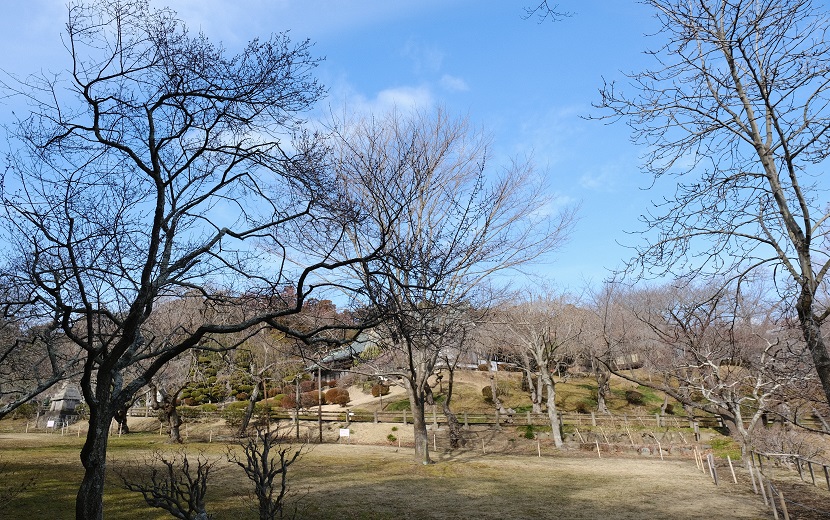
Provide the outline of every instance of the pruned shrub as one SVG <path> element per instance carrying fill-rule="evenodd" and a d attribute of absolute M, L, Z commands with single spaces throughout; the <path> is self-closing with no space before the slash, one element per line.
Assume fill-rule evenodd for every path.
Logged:
<path fill-rule="evenodd" d="M 644 395 L 636 390 L 627 390 L 625 393 L 625 398 L 628 403 L 632 405 L 638 406 L 644 404 Z"/>
<path fill-rule="evenodd" d="M 327 382 L 327 386 L 330 388 L 335 388 L 337 385 L 337 381 L 333 379 Z"/>
<path fill-rule="evenodd" d="M 305 380 L 300 382 L 300 392 L 303 393 L 310 392 L 316 390 L 317 386 L 316 382 L 312 380 Z"/>
<path fill-rule="evenodd" d="M 388 395 L 390 391 L 390 387 L 386 385 L 382 384 L 376 384 L 372 386 L 371 393 L 373 397 L 377 397 L 385 395 Z"/>
<path fill-rule="evenodd" d="M 236 401 L 238 402 L 229 403 L 222 412 L 221 415 L 229 427 L 235 428 L 240 426 L 245 415 L 245 408 L 247 407 L 247 403 L 242 401 Z"/>
<path fill-rule="evenodd" d="M 283 408 L 288 409 L 296 408 L 297 402 L 294 394 L 285 394 L 279 402 L 279 406 Z"/>
<path fill-rule="evenodd" d="M 584 414 L 591 413 L 591 406 L 590 404 L 585 402 L 586 401 L 581 401 L 576 404 L 576 411 L 579 413 Z"/>
<path fill-rule="evenodd" d="M 489 403 L 493 403 L 493 396 L 492 389 L 490 386 L 487 386 L 483 387 L 481 392 L 483 397 L 485 401 Z M 498 393 L 498 388 L 497 390 L 497 395 Z"/>
<path fill-rule="evenodd" d="M 478 371 L 482 371 L 484 372 L 489 371 L 489 366 L 486 364 L 479 364 L 477 368 Z"/>
<path fill-rule="evenodd" d="M 326 404 L 325 395 L 314 390 L 301 393 L 301 406 L 304 408 L 309 408 L 318 405 L 318 399 L 321 401 L 320 404 Z"/>
<path fill-rule="evenodd" d="M 338 404 L 342 406 L 346 406 L 350 400 L 350 396 L 348 391 L 343 388 L 336 387 L 328 390 L 325 394 L 325 402 L 332 404 Z"/>
<path fill-rule="evenodd" d="M 340 391 L 340 389 L 336 387 L 335 388 L 331 388 L 325 392 L 325 398 L 327 403 L 334 403 L 334 402 L 338 395 Z"/>
<path fill-rule="evenodd" d="M 181 418 L 188 419 L 193 419 L 197 418 L 201 416 L 201 410 L 199 407 L 187 406 L 178 406 L 177 409 L 178 414 Z"/>

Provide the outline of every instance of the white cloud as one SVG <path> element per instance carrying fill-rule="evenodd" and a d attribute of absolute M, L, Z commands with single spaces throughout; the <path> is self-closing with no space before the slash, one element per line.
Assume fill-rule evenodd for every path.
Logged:
<path fill-rule="evenodd" d="M 358 114 L 379 114 L 388 112 L 392 110 L 404 111 L 433 106 L 436 101 L 430 88 L 426 85 L 418 86 L 403 86 L 388 88 L 380 91 L 373 97 L 369 97 L 354 90 L 352 86 L 345 83 L 341 83 L 330 91 L 329 102 L 329 109 L 339 113 L 344 109 L 348 112 Z"/>
<path fill-rule="evenodd" d="M 440 83 L 443 88 L 447 90 L 457 92 L 468 91 L 469 87 L 467 83 L 461 78 L 445 74 L 440 78 Z"/>

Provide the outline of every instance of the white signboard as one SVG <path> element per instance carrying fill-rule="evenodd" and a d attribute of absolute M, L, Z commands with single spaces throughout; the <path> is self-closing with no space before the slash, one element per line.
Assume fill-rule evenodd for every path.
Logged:
<path fill-rule="evenodd" d="M 339 428 L 339 433 L 340 437 L 349 437 L 350 435 L 350 430 L 347 428 L 341 428 L 340 430 Z"/>
<path fill-rule="evenodd" d="M 48 421 L 47 422 L 47 428 L 54 428 L 55 424 L 55 422 L 54 420 L 50 420 Z"/>

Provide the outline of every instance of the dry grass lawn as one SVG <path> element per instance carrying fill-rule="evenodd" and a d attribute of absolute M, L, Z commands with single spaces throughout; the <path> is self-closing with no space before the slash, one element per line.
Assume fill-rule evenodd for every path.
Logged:
<path fill-rule="evenodd" d="M 674 520 L 719 518 L 750 519 L 771 517 L 761 501 L 745 487 L 727 483 L 715 488 L 708 477 L 696 470 L 693 462 L 644 458 L 595 458 L 586 454 L 549 454 L 542 457 L 481 453 L 478 449 L 455 454 L 435 453 L 437 463 L 426 467 L 414 463 L 410 447 L 326 444 L 314 446 L 292 469 L 293 502 L 298 508 L 298 518 L 323 519 L 501 519 L 656 519 L 665 518 Z M 11 481 L 36 476 L 37 484 L 0 511 L 0 519 L 73 519 L 74 495 L 82 473 L 77 453 L 84 438 L 39 434 L 0 434 L 0 463 L 5 463 L 5 474 L 0 476 L 0 487 Z M 105 504 L 107 519 L 163 519 L 169 516 L 146 507 L 138 496 L 120 488 L 112 470 L 144 458 L 154 450 L 171 451 L 176 449 L 152 434 L 142 433 L 111 439 L 110 479 Z M 257 517 L 248 507 L 248 485 L 240 470 L 221 461 L 211 479 L 208 494 L 208 509 L 218 519 L 240 520 Z M 186 445 L 188 454 L 224 460 L 225 446 L 219 443 L 193 443 Z"/>

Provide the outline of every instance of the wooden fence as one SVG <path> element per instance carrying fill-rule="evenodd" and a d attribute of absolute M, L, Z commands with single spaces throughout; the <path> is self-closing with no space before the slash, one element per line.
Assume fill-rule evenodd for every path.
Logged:
<path fill-rule="evenodd" d="M 763 472 L 765 459 L 768 467 L 771 461 L 776 460 L 780 465 L 792 470 L 794 465 L 802 481 L 808 482 L 806 476 L 809 476 L 809 481 L 815 486 L 825 485 L 830 492 L 830 465 L 804 458 L 798 455 L 792 454 L 749 452 L 754 464 L 755 463 Z"/>
<path fill-rule="evenodd" d="M 559 416 L 563 425 L 573 425 L 577 427 L 634 428 L 692 428 L 702 427 L 714 428 L 724 426 L 719 417 L 699 416 L 693 418 L 665 415 L 627 415 L 563 413 L 559 412 Z M 474 413 L 460 412 L 457 417 L 460 423 L 467 425 L 526 425 L 541 426 L 550 425 L 550 419 L 546 413 L 523 412 L 506 415 L 495 412 L 489 413 Z M 320 411 L 319 418 L 324 422 L 365 422 L 411 424 L 413 414 L 409 411 L 381 411 L 371 412 L 356 410 L 345 409 L 334 411 Z M 426 413 L 427 423 L 435 425 L 444 425 L 447 421 L 445 416 L 435 408 Z M 221 418 L 223 411 L 205 412 L 189 408 L 187 412 L 182 414 L 186 418 L 192 414 L 205 418 Z M 272 410 L 271 417 L 275 420 L 294 420 L 296 411 L 292 410 Z M 299 410 L 299 421 L 318 421 L 318 410 L 312 408 Z M 154 416 L 156 412 L 140 407 L 133 407 L 130 411 L 131 416 Z"/>

